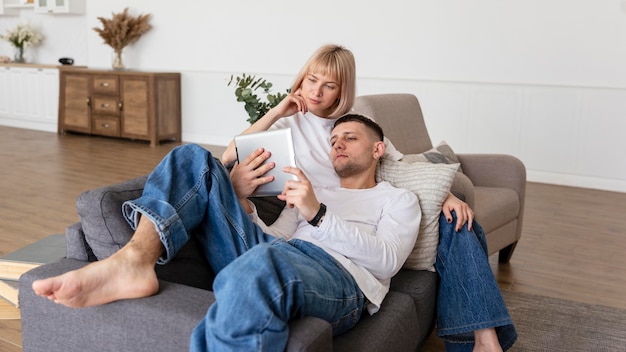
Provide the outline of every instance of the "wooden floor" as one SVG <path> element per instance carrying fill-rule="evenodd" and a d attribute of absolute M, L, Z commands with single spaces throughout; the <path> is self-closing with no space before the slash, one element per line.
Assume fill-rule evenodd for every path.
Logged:
<path fill-rule="evenodd" d="M 490 258 L 494 272 L 502 290 L 511 290 L 626 309 L 626 201 L 626 194 L 540 184 L 528 183 L 523 235 L 509 265 L 497 264 L 497 255 Z M 0 126 L 0 255 L 13 251 L 53 233 L 64 233 L 65 227 L 77 221 L 75 200 L 79 193 L 92 188 L 122 181 L 148 173 L 166 153 L 180 143 L 168 143 L 152 148 L 146 143 L 68 134 L 64 135 L 4 127 Z M 0 351 L 22 351 L 20 320 L 16 319 L 0 320 Z M 218 153 L 223 149 L 205 146 Z"/>

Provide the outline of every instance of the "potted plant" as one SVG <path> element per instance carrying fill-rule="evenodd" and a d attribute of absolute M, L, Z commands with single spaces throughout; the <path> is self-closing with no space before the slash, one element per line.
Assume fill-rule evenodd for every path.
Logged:
<path fill-rule="evenodd" d="M 237 101 L 245 103 L 244 108 L 249 116 L 247 120 L 251 125 L 265 115 L 269 110 L 277 105 L 289 94 L 289 89 L 284 93 L 279 92 L 275 94 L 271 93 L 272 83 L 260 77 L 243 73 L 242 76 L 233 77 L 232 74 L 228 86 L 235 83 L 235 94 Z M 260 89 L 265 99 L 263 99 L 254 93 Z"/>
<path fill-rule="evenodd" d="M 33 28 L 29 22 L 25 24 L 19 24 L 12 30 L 7 30 L 5 35 L 0 35 L 0 38 L 7 40 L 15 49 L 14 62 L 19 63 L 24 63 L 25 61 L 24 52 L 26 48 L 38 45 L 43 39 L 42 35 Z"/>
<path fill-rule="evenodd" d="M 140 15 L 136 16 L 129 15 L 127 7 L 120 13 L 112 13 L 112 19 L 107 19 L 99 16 L 98 19 L 102 24 L 102 28 L 94 27 L 93 30 L 97 32 L 104 41 L 104 43 L 110 46 L 113 50 L 112 67 L 115 69 L 123 69 L 124 67 L 122 52 L 125 47 L 135 42 L 147 31 L 152 28 L 148 22 L 151 16 L 150 14 Z"/>

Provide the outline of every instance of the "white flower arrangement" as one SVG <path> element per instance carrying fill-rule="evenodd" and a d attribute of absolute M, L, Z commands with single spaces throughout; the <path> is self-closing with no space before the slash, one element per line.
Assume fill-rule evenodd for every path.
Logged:
<path fill-rule="evenodd" d="M 5 34 L 0 36 L 0 38 L 4 39 L 10 42 L 14 47 L 23 49 L 24 48 L 33 47 L 39 44 L 43 40 L 43 36 L 33 28 L 30 23 L 23 24 L 19 24 L 12 30 L 7 30 Z"/>

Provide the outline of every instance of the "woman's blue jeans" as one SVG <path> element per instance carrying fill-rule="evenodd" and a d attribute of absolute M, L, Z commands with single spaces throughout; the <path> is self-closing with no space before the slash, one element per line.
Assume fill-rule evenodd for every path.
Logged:
<path fill-rule="evenodd" d="M 289 335 L 287 322 L 291 319 L 306 316 L 315 316 L 330 322 L 336 335 L 347 331 L 358 322 L 365 306 L 365 298 L 350 274 L 322 249 L 305 241 L 293 240 L 287 242 L 267 234 L 251 221 L 237 199 L 227 172 L 206 150 L 196 145 L 183 145 L 172 150 L 153 171 L 148 178 L 142 196 L 123 205 L 124 216 L 135 229 L 140 216 L 147 216 L 155 225 L 166 251 L 158 262 L 162 264 L 168 262 L 191 237 L 196 235 L 202 244 L 207 259 L 217 274 L 213 288 L 216 300 L 192 334 L 189 348 L 193 351 L 284 351 Z"/>
<path fill-rule="evenodd" d="M 437 333 L 439 337 L 443 338 L 446 346 L 446 351 L 472 351 L 474 344 L 473 330 L 495 327 L 500 344 L 504 350 L 510 348 L 517 339 L 517 334 L 488 261 L 486 238 L 483 230 L 477 222 L 473 222 L 472 231 L 468 231 L 467 223 L 460 231 L 456 232 L 456 214 L 453 213 L 454 222 L 448 223 L 442 213 L 439 220 L 440 230 L 440 239 L 437 258 L 435 266 L 440 278 L 437 307 Z"/>

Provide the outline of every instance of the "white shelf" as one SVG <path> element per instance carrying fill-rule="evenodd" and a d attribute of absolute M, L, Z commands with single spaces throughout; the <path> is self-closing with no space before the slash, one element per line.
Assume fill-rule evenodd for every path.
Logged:
<path fill-rule="evenodd" d="M 5 4 L 4 8 L 34 8 L 34 3 L 28 3 L 26 4 Z"/>

